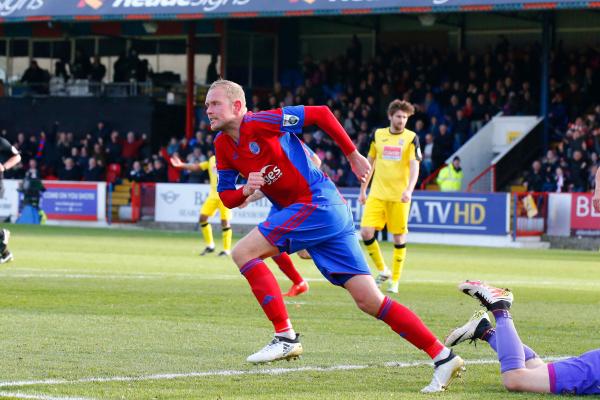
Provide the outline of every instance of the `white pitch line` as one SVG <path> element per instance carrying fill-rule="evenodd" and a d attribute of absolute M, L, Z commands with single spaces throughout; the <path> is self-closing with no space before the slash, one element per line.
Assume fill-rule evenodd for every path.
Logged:
<path fill-rule="evenodd" d="M 382 364 L 362 365 L 337 365 L 326 367 L 311 366 L 292 368 L 275 368 L 251 370 L 220 370 L 200 372 L 155 374 L 138 376 L 94 377 L 70 380 L 62 379 L 54 379 L 4 382 L 0 382 L 0 388 L 36 386 L 41 385 L 55 385 L 87 383 L 124 382 L 144 381 L 153 380 L 169 380 L 185 378 L 194 378 L 228 376 L 253 375 L 279 375 L 300 372 L 329 372 L 355 370 L 383 367 L 405 368 L 427 366 L 433 365 L 430 361 L 417 361 L 413 362 L 387 362 Z M 466 365 L 474 365 L 497 364 L 498 359 L 477 359 L 473 360 L 466 360 Z M 546 361 L 554 361 L 566 358 L 566 356 L 552 356 L 543 359 Z"/>
<path fill-rule="evenodd" d="M 29 394 L 18 392 L 8 392 L 0 391 L 0 397 L 7 397 L 23 399 L 49 400 L 93 400 L 89 398 L 77 397 L 60 397 L 52 396 L 41 394 Z"/>
<path fill-rule="evenodd" d="M 84 273 L 51 273 L 45 272 L 35 273 L 33 272 L 21 273 L 14 270 L 9 270 L 4 272 L 0 273 L 0 277 L 30 279 L 28 278 L 61 279 L 97 279 L 118 280 L 137 279 L 142 280 L 151 279 L 182 278 L 200 280 L 236 280 L 242 277 L 238 274 L 197 274 L 175 273 L 154 273 L 120 274 Z M 506 280 L 501 280 L 501 285 L 508 285 L 530 287 L 538 287 L 542 286 L 551 287 L 568 287 L 573 290 L 584 290 L 600 287 L 600 281 L 548 281 Z M 408 283 L 425 284 L 429 283 L 434 284 L 455 284 L 451 281 L 442 279 L 412 279 L 408 278 L 402 281 Z M 311 282 L 326 282 L 326 278 L 306 278 L 305 280 Z"/>

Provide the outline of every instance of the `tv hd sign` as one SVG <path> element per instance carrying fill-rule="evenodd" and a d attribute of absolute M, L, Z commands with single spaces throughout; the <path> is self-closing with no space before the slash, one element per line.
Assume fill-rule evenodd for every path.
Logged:
<path fill-rule="evenodd" d="M 408 224 L 410 232 L 492 235 L 507 235 L 509 231 L 509 197 L 507 193 L 495 194 L 484 194 L 441 192 L 415 192 L 413 195 Z M 341 192 L 348 201 L 354 217 L 355 224 L 359 226 L 364 206 L 358 203 L 358 189 L 341 189 Z"/>

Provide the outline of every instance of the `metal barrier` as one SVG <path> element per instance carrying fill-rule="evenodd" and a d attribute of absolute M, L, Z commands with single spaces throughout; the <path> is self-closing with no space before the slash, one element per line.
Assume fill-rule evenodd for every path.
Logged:
<path fill-rule="evenodd" d="M 444 163 L 422 181 L 420 188 L 422 190 L 427 190 L 427 186 L 430 184 L 436 184 L 435 180 L 439 174 L 442 169 L 448 165 Z"/>
<path fill-rule="evenodd" d="M 472 180 L 467 186 L 466 191 L 469 192 L 484 192 L 484 193 L 496 191 L 496 165 L 492 164 Z"/>
<path fill-rule="evenodd" d="M 548 212 L 548 193 L 544 192 L 514 192 L 512 198 L 512 208 L 513 225 L 512 229 L 513 233 L 513 238 L 521 237 L 540 236 L 546 233 Z"/>

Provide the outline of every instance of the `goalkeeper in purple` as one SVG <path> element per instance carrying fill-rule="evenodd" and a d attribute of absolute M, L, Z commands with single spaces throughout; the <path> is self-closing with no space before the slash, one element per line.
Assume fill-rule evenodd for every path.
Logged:
<path fill-rule="evenodd" d="M 492 287 L 479 281 L 467 281 L 459 285 L 459 290 L 476 299 L 493 314 L 497 325 L 494 329 L 485 310 L 477 311 L 466 324 L 452 331 L 445 341 L 446 346 L 452 346 L 467 340 L 482 340 L 487 342 L 497 354 L 499 358 L 503 384 L 509 391 L 579 395 L 600 395 L 600 349 L 593 350 L 578 356 L 550 363 L 546 363 L 530 348 L 522 343 L 515 327 L 509 310 L 515 297 L 510 290 Z"/>

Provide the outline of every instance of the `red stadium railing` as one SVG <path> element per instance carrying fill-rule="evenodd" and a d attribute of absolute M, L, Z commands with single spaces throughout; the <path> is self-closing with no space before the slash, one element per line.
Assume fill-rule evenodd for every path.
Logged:
<path fill-rule="evenodd" d="M 472 180 L 468 183 L 466 191 L 469 192 L 496 192 L 496 165 L 492 164 L 483 171 Z"/>
<path fill-rule="evenodd" d="M 426 187 L 436 179 L 439 173 L 443 168 L 447 166 L 448 165 L 444 163 L 438 168 L 423 180 L 420 187 L 421 190 L 426 190 Z"/>

